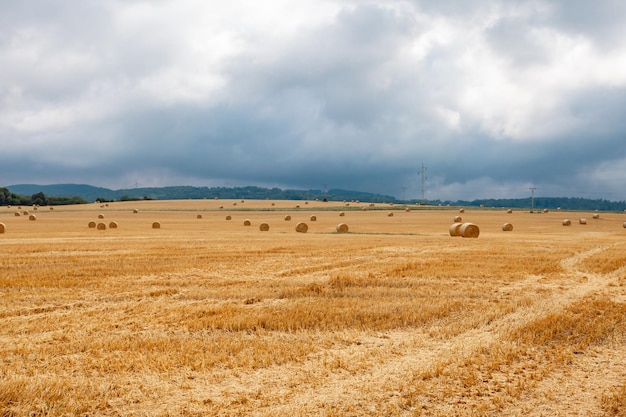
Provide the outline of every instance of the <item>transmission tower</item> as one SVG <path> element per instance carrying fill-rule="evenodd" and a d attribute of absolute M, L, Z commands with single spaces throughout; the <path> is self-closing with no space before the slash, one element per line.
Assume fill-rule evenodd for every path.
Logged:
<path fill-rule="evenodd" d="M 426 172 L 427 168 L 425 167 L 423 163 L 422 164 L 420 173 L 419 173 L 421 181 L 421 203 L 424 204 L 425 202 L 425 192 Z"/>

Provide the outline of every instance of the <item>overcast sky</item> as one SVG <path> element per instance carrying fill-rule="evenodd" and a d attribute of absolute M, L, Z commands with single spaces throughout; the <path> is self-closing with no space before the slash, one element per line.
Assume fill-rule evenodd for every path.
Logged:
<path fill-rule="evenodd" d="M 421 198 L 420 166 L 426 166 L 425 198 L 443 200 L 529 197 L 534 186 L 536 195 L 626 200 L 626 2 L 622 0 L 555 0 L 551 1 L 465 0 L 228 0 L 1 0 L 0 11 L 0 187 L 15 184 L 85 183 L 114 189 L 174 185 L 217 186 L 260 186 L 309 189 L 340 188 L 411 198 Z"/>

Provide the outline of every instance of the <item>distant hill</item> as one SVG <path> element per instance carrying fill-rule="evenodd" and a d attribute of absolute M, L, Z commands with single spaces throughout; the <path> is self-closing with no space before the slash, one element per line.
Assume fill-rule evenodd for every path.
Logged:
<path fill-rule="evenodd" d="M 371 193 L 334 189 L 329 190 L 325 193 L 320 190 L 285 190 L 277 188 L 264 188 L 251 186 L 245 187 L 203 187 L 181 186 L 124 189 L 114 190 L 82 184 L 57 184 L 51 185 L 18 184 L 5 187 L 13 193 L 28 196 L 42 192 L 47 196 L 70 197 L 80 197 L 90 202 L 99 201 L 114 201 L 148 199 L 165 200 L 188 199 L 211 199 L 215 198 L 228 199 L 269 199 L 300 200 L 327 199 L 332 201 L 357 200 L 372 202 L 396 202 L 395 197 Z"/>
<path fill-rule="evenodd" d="M 320 190 L 285 190 L 278 188 L 265 188 L 252 186 L 244 187 L 203 187 L 181 186 L 123 189 L 115 190 L 83 184 L 58 184 L 50 185 L 19 184 L 6 187 L 13 193 L 29 196 L 42 192 L 47 196 L 71 198 L 79 197 L 89 202 L 99 201 L 115 201 L 148 199 L 165 200 L 188 199 L 212 199 L 217 197 L 223 199 L 261 199 L 284 200 L 303 200 L 326 199 L 330 201 L 358 201 L 379 203 L 384 202 L 416 204 L 418 200 L 400 201 L 392 196 L 339 189 L 331 189 L 325 193 Z M 579 210 L 626 211 L 626 201 L 608 201 L 610 200 L 560 197 L 535 197 L 533 203 L 536 210 L 550 209 Z M 485 207 L 529 209 L 531 205 L 530 197 L 520 199 L 485 199 L 469 201 L 460 200 L 456 201 L 426 201 L 428 205 L 477 206 L 483 205 Z"/>

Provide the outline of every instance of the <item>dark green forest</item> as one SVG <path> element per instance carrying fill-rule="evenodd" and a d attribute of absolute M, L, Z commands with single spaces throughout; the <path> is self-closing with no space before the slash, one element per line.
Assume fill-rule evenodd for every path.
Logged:
<path fill-rule="evenodd" d="M 512 199 L 484 199 L 468 201 L 463 200 L 451 201 L 432 200 L 428 201 L 409 200 L 403 201 L 388 195 L 338 189 L 331 189 L 325 192 L 321 190 L 294 190 L 275 188 L 265 188 L 253 186 L 241 187 L 204 187 L 180 186 L 149 188 L 138 188 L 114 190 L 82 184 L 67 184 L 45 185 L 23 184 L 0 188 L 0 205 L 28 205 L 32 204 L 45 205 L 79 204 L 98 201 L 102 202 L 148 200 L 207 199 L 245 199 L 300 200 L 356 201 L 380 203 L 409 204 L 422 204 L 434 206 L 461 206 L 470 207 L 530 209 L 532 207 L 536 210 L 550 209 L 579 210 L 624 211 L 626 207 L 626 201 L 612 201 L 601 199 L 592 199 L 565 197 L 543 197 Z"/>

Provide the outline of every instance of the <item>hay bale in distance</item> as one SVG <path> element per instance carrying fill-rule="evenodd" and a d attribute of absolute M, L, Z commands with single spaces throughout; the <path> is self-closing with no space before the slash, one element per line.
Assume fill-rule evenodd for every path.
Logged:
<path fill-rule="evenodd" d="M 460 229 L 462 223 L 458 222 L 457 223 L 453 223 L 449 228 L 449 232 L 450 236 L 455 237 L 461 236 Z"/>
<path fill-rule="evenodd" d="M 227 221 L 232 220 L 232 216 L 231 215 L 227 215 L 225 218 Z"/>
<path fill-rule="evenodd" d="M 264 222 L 262 223 L 260 223 L 259 228 L 260 231 L 269 231 L 269 224 Z"/>
<path fill-rule="evenodd" d="M 463 223 L 460 228 L 459 231 L 461 235 L 461 237 L 466 238 L 476 238 L 478 237 L 480 232 L 478 226 L 472 223 Z"/>
<path fill-rule="evenodd" d="M 460 210 L 459 208 L 459 213 L 464 213 L 465 211 L 462 207 Z"/>
<path fill-rule="evenodd" d="M 20 212 L 15 212 L 15 214 L 13 215 L 17 216 L 21 216 Z"/>
<path fill-rule="evenodd" d="M 571 220 L 567 219 L 565 219 L 562 221 L 562 225 L 565 226 L 570 226 L 571 224 Z"/>
<path fill-rule="evenodd" d="M 393 212 L 389 212 L 387 216 L 389 217 L 393 217 L 394 213 Z"/>
<path fill-rule="evenodd" d="M 454 223 L 462 223 L 462 217 L 460 216 L 455 216 L 453 220 Z"/>
<path fill-rule="evenodd" d="M 512 231 L 513 229 L 513 225 L 510 223 L 504 223 L 502 226 L 502 230 L 505 231 Z"/>
<path fill-rule="evenodd" d="M 290 215 L 286 215 L 284 218 L 285 221 L 289 221 L 291 220 L 291 216 Z"/>
<path fill-rule="evenodd" d="M 5 233 L 6 227 L 4 223 L 0 223 L 0 234 L 1 234 Z"/>
<path fill-rule="evenodd" d="M 339 233 L 346 233 L 350 230 L 349 229 L 348 225 L 344 223 L 341 223 L 336 226 L 336 231 Z"/>
<path fill-rule="evenodd" d="M 103 214 L 99 214 L 98 217 L 98 219 L 104 219 L 104 215 Z"/>
<path fill-rule="evenodd" d="M 244 226 L 251 226 L 251 221 L 249 219 L 245 219 L 243 223 Z"/>
<path fill-rule="evenodd" d="M 344 212 L 340 212 L 339 215 L 340 216 L 342 217 L 346 215 L 345 214 Z"/>
<path fill-rule="evenodd" d="M 139 212 L 138 209 L 133 209 L 133 213 L 136 214 Z"/>
<path fill-rule="evenodd" d="M 549 213 L 549 209 L 545 208 L 547 209 L 543 209 L 543 213 Z"/>
<path fill-rule="evenodd" d="M 580 218 L 579 220 L 579 224 L 584 225 L 588 222 L 587 221 L 586 218 Z"/>
<path fill-rule="evenodd" d="M 97 230 L 106 230 L 106 224 L 101 222 L 97 224 Z"/>
<path fill-rule="evenodd" d="M 594 218 L 592 219 L 599 219 L 600 215 L 598 213 L 594 213 L 592 217 Z"/>
<path fill-rule="evenodd" d="M 114 221 L 113 221 L 109 223 L 109 227 L 110 229 L 114 229 L 118 228 L 118 223 Z"/>
<path fill-rule="evenodd" d="M 33 221 L 37 219 L 37 218 L 34 214 L 30 214 L 32 215 L 29 215 L 29 220 Z"/>
<path fill-rule="evenodd" d="M 197 214 L 196 218 L 198 219 L 202 219 L 202 215 L 201 214 Z"/>
<path fill-rule="evenodd" d="M 25 210 L 21 213 L 26 216 L 30 214 L 29 211 Z"/>
<path fill-rule="evenodd" d="M 313 215 L 311 216 L 310 217 L 310 221 L 316 221 L 317 219 L 318 218 L 314 215 Z"/>
<path fill-rule="evenodd" d="M 96 228 L 96 223 L 95 221 L 91 221 L 88 223 L 88 227 L 91 228 Z"/>
<path fill-rule="evenodd" d="M 307 224 L 303 222 L 298 222 L 300 223 L 297 223 L 295 228 L 296 232 L 301 233 L 306 233 L 308 230 L 308 226 Z"/>
<path fill-rule="evenodd" d="M 513 210 L 512 209 L 508 209 L 507 212 L 509 214 L 513 213 Z"/>
<path fill-rule="evenodd" d="M 54 210 L 54 207 L 49 207 L 49 211 L 50 209 L 51 211 Z"/>
<path fill-rule="evenodd" d="M 155 229 L 159 229 L 161 226 L 160 222 L 156 221 L 152 223 L 152 228 Z"/>
<path fill-rule="evenodd" d="M 624 222 L 623 225 L 624 228 L 626 228 L 626 222 Z"/>

